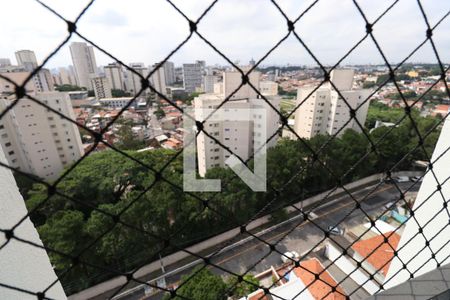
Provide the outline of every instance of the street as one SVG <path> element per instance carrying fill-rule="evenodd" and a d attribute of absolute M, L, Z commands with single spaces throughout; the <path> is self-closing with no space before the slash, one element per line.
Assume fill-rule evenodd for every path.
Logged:
<path fill-rule="evenodd" d="M 261 236 L 264 241 L 276 245 L 277 252 L 271 251 L 267 244 L 254 238 L 233 248 L 219 253 L 211 258 L 211 263 L 219 267 L 208 265 L 209 270 L 219 275 L 224 276 L 230 275 L 224 270 L 241 274 L 248 272 L 252 274 L 257 274 L 273 266 L 282 265 L 281 257 L 278 252 L 295 251 L 302 255 L 310 251 L 316 251 L 323 247 L 325 241 L 323 231 L 318 226 L 325 230 L 328 226 L 340 223 L 340 228 L 349 228 L 364 222 L 365 213 L 358 209 L 353 211 L 355 203 L 348 195 L 331 204 L 325 204 L 313 210 L 317 217 L 312 221 L 316 224 L 309 222 L 302 222 L 302 218 L 296 218 Z M 361 204 L 362 209 L 371 216 L 375 216 L 384 210 L 383 205 L 392 201 L 399 195 L 394 185 L 382 184 Z M 181 266 L 165 266 L 165 272 L 171 274 L 165 277 L 167 286 L 176 285 L 183 275 L 191 273 L 193 269 L 203 263 L 199 261 L 178 272 L 174 270 Z M 143 287 L 138 287 L 135 282 L 122 290 L 114 299 L 141 299 L 145 296 Z M 366 187 L 351 194 L 358 200 L 362 199 L 373 187 Z M 139 279 L 147 281 L 160 277 L 159 271 Z M 158 293 L 144 299 L 161 299 L 164 293 Z M 398 184 L 402 190 L 406 189 L 410 186 L 411 182 Z M 109 296 L 105 294 L 95 299 L 103 299 Z M 411 191 L 418 191 L 418 184 Z M 249 237 L 247 233 L 243 238 Z"/>

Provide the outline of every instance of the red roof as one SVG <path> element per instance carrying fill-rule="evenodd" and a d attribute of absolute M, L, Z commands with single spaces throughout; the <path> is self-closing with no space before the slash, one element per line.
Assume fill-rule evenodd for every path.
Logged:
<path fill-rule="evenodd" d="M 396 233 L 387 232 L 383 235 L 379 235 L 365 240 L 361 240 L 355 243 L 351 248 L 362 256 L 367 258 L 366 261 L 370 263 L 373 267 L 381 272 L 385 277 L 389 269 L 390 263 L 394 256 L 393 252 L 397 247 L 400 240 L 400 236 Z M 385 243 L 385 237 L 388 237 L 388 241 Z"/>
<path fill-rule="evenodd" d="M 295 275 L 307 286 L 309 291 L 315 299 L 320 300 L 318 299 L 335 300 L 346 299 L 344 291 L 339 287 L 335 281 L 327 271 L 323 272 L 324 269 L 321 263 L 315 258 L 309 260 L 300 262 L 300 267 L 294 269 Z M 319 280 L 315 280 L 315 274 L 319 274 Z M 336 287 L 336 292 L 330 292 L 332 291 L 331 287 Z"/>
<path fill-rule="evenodd" d="M 437 111 L 442 111 L 447 112 L 449 109 L 449 105 L 436 105 L 434 110 Z"/>
<path fill-rule="evenodd" d="M 263 290 L 258 290 L 256 293 L 248 297 L 247 300 L 269 300 L 269 299 L 267 295 L 265 295 Z"/>

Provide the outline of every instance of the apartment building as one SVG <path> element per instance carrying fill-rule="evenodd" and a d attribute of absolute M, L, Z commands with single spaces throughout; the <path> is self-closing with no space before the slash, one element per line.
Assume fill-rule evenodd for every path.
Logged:
<path fill-rule="evenodd" d="M 172 85 L 176 80 L 175 74 L 175 70 L 174 63 L 169 61 L 166 61 L 163 66 L 164 68 L 165 78 L 165 82 L 166 86 Z"/>
<path fill-rule="evenodd" d="M 88 90 L 92 90 L 92 85 L 91 78 L 96 76 L 97 72 L 97 67 L 93 47 L 89 46 L 85 43 L 81 42 L 73 42 L 70 46 L 70 50 L 74 68 L 77 82 L 80 87 L 84 87 L 88 89 Z"/>
<path fill-rule="evenodd" d="M 204 62 L 197 61 L 196 63 L 187 64 L 183 64 L 183 80 L 184 88 L 187 93 L 191 93 L 194 92 L 202 87 L 202 74 L 204 67 Z"/>
<path fill-rule="evenodd" d="M 132 95 L 136 95 L 140 90 L 142 85 L 141 84 L 141 77 L 133 72 L 129 70 L 126 70 L 125 75 L 126 75 L 125 86 L 125 90 L 131 94 Z M 148 68 L 143 65 L 145 64 L 141 63 L 130 63 L 129 66 L 131 68 L 137 73 L 141 75 L 142 77 L 146 77 L 148 74 Z"/>
<path fill-rule="evenodd" d="M 334 70 L 331 74 L 331 80 L 338 90 L 339 94 L 329 83 L 315 90 L 315 87 L 303 87 L 298 90 L 296 105 L 300 105 L 295 114 L 295 124 L 294 128 L 296 132 L 300 137 L 308 139 L 318 134 L 340 135 L 347 129 L 352 129 L 361 133 L 361 129 L 356 121 L 350 115 L 350 108 L 356 110 L 355 117 L 362 126 L 366 119 L 369 101 L 364 102 L 370 94 L 370 90 L 366 89 L 353 89 L 353 82 L 354 70 Z"/>
<path fill-rule="evenodd" d="M 105 77 L 95 77 L 93 78 L 92 79 L 92 87 L 93 87 L 96 99 L 108 98 L 112 98 L 112 94 L 110 85 L 109 80 Z"/>
<path fill-rule="evenodd" d="M 157 69 L 154 72 L 150 77 L 149 80 L 151 85 L 160 93 L 164 95 L 167 95 L 165 70 L 164 66 L 162 66 Z M 154 69 L 158 67 L 158 64 L 154 64 L 150 69 L 150 72 L 154 70 Z"/>
<path fill-rule="evenodd" d="M 104 67 L 104 72 L 109 84 L 109 85 L 111 89 L 120 90 L 124 90 L 124 78 L 122 68 L 120 64 L 116 63 L 111 63 Z"/>
<path fill-rule="evenodd" d="M 274 146 L 277 141 L 277 136 L 267 142 L 267 139 L 275 133 L 278 128 L 278 114 L 262 99 L 258 98 L 255 91 L 248 88 L 248 85 L 241 88 L 244 89 L 234 98 L 225 103 L 221 108 L 224 113 L 225 118 L 220 120 L 210 119 L 204 123 L 204 129 L 241 158 L 245 160 L 252 156 L 254 152 L 267 143 L 268 148 Z M 199 133 L 197 140 L 197 156 L 199 175 L 204 176 L 208 169 L 215 167 L 226 167 L 225 161 L 232 155 L 212 139 L 203 133 Z M 231 71 L 223 73 L 224 79 L 224 92 L 220 94 L 202 94 L 194 99 L 195 114 L 196 120 L 204 120 L 209 113 L 203 109 L 211 110 L 218 107 L 235 87 L 237 80 L 236 72 Z M 237 114 L 248 113 L 247 120 L 235 120 L 231 117 L 235 111 Z M 277 96 L 268 99 L 274 107 L 279 108 L 280 100 Z M 252 76 L 252 83 L 258 89 L 259 76 Z"/>
<path fill-rule="evenodd" d="M 74 124 L 66 120 L 49 110 L 28 99 L 24 98 L 0 120 L 0 143 L 10 166 L 36 175 L 46 180 L 53 180 L 59 176 L 62 170 L 72 162 L 78 160 L 83 153 L 82 145 L 78 129 Z M 33 96 L 42 102 L 71 119 L 75 118 L 68 94 L 59 92 L 38 92 Z M 0 110 L 5 109 L 11 102 L 15 100 L 15 96 L 4 93 L 0 100 Z"/>
<path fill-rule="evenodd" d="M 23 66 L 27 71 L 33 71 L 38 65 L 36 57 L 34 52 L 30 50 L 20 50 L 15 52 L 16 59 L 19 66 Z"/>
<path fill-rule="evenodd" d="M 214 75 L 205 75 L 203 79 L 203 91 L 206 93 L 214 93 L 214 85 L 219 82 L 219 77 Z"/>

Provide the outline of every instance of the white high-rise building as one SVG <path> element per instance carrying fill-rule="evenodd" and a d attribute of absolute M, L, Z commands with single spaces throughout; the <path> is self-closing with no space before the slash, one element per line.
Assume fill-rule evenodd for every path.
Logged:
<path fill-rule="evenodd" d="M 106 77 L 99 77 L 101 76 L 92 78 L 92 84 L 94 91 L 96 99 L 109 98 L 113 97 L 112 96 L 111 88 L 109 82 Z"/>
<path fill-rule="evenodd" d="M 77 81 L 77 84 L 82 87 L 92 90 L 92 85 L 91 78 L 96 76 L 97 70 L 96 62 L 93 47 L 89 46 L 85 43 L 81 42 L 73 42 L 70 46 L 70 50 L 74 68 Z"/>
<path fill-rule="evenodd" d="M 126 91 L 130 93 L 132 94 L 130 95 L 135 95 L 140 91 L 141 87 L 141 77 L 134 73 L 129 70 L 126 70 L 126 79 L 125 83 Z M 148 68 L 143 65 L 145 64 L 141 63 L 130 63 L 129 66 L 132 69 L 143 77 L 146 77 L 148 74 Z M 144 91 L 145 94 L 149 91 Z"/>
<path fill-rule="evenodd" d="M 191 93 L 194 92 L 202 87 L 202 74 L 204 67 L 202 63 L 197 62 L 195 63 L 187 64 L 183 64 L 183 80 L 184 88 L 187 93 Z"/>
<path fill-rule="evenodd" d="M 59 77 L 58 75 L 61 84 L 73 85 L 77 85 L 76 82 L 75 78 L 71 72 L 67 69 L 63 67 L 61 67 L 58 69 L 59 73 Z"/>
<path fill-rule="evenodd" d="M 24 98 L 0 120 L 0 143 L 9 165 L 47 180 L 53 180 L 59 176 L 64 167 L 77 160 L 81 157 L 83 150 L 79 132 L 77 126 L 43 107 L 28 99 Z M 75 118 L 68 93 L 54 92 L 35 93 L 34 95 L 37 99 L 71 119 Z M 15 100 L 15 96 L 3 93 L 0 100 L 0 110 L 3 110 Z"/>
<path fill-rule="evenodd" d="M 30 50 L 20 50 L 15 52 L 16 59 L 19 66 L 23 66 L 27 71 L 31 71 L 37 67 L 38 65 L 36 57 L 34 52 Z"/>
<path fill-rule="evenodd" d="M 167 94 L 165 79 L 164 67 L 162 66 L 156 70 L 150 77 L 150 82 L 153 87 L 160 93 L 164 95 L 168 95 Z M 157 67 L 157 63 L 150 68 L 151 71 L 155 68 Z"/>
<path fill-rule="evenodd" d="M 265 118 L 266 131 L 263 135 L 259 130 L 263 130 L 256 126 L 251 119 L 247 121 L 225 120 L 209 120 L 204 123 L 205 130 L 230 149 L 241 158 L 244 160 L 248 159 L 255 151 L 254 146 L 259 147 L 266 143 L 268 148 L 274 146 L 278 140 L 276 136 L 267 143 L 267 139 L 273 135 L 278 129 L 278 114 L 263 99 L 257 98 L 256 93 L 246 85 L 241 93 L 236 98 L 232 98 L 221 107 L 224 111 L 235 109 L 243 109 L 251 111 L 255 111 L 253 118 Z M 225 167 L 225 161 L 230 157 L 230 153 L 203 133 L 199 133 L 197 140 L 197 156 L 199 175 L 204 176 L 208 169 L 215 167 Z M 237 72 L 225 72 L 223 76 L 224 78 L 224 93 L 220 94 L 202 94 L 194 99 L 195 114 L 196 120 L 203 120 L 205 116 L 201 109 L 215 109 L 224 101 L 225 95 L 229 95 L 234 86 L 237 81 Z M 268 99 L 274 107 L 278 109 L 280 104 L 280 99 L 277 97 L 272 97 Z M 250 77 L 251 82 L 258 90 L 259 86 L 259 74 Z M 260 114 L 259 109 L 264 109 L 264 115 Z"/>
<path fill-rule="evenodd" d="M 314 87 L 299 88 L 297 96 L 297 105 L 300 105 L 295 114 L 295 131 L 300 137 L 309 139 L 318 134 L 326 134 L 333 135 L 337 133 L 342 134 L 345 130 L 350 128 L 361 133 L 361 129 L 358 125 L 354 118 L 350 120 L 350 109 L 334 88 L 329 84 L 319 88 L 313 93 Z M 366 119 L 369 101 L 362 104 L 370 94 L 370 90 L 364 89 L 352 89 L 354 72 L 353 70 L 333 70 L 331 76 L 331 80 L 352 109 L 356 110 L 355 117 L 362 126 Z"/>
<path fill-rule="evenodd" d="M 218 76 L 212 75 L 206 75 L 204 76 L 203 85 L 203 91 L 206 93 L 214 93 L 214 84 L 218 82 L 219 80 Z"/>
<path fill-rule="evenodd" d="M 111 89 L 120 90 L 124 90 L 124 78 L 123 74 L 122 67 L 120 64 L 116 63 L 111 63 L 104 67 L 104 72 L 111 88 Z"/>
<path fill-rule="evenodd" d="M 242 76 L 240 72 L 233 70 L 224 72 L 223 81 L 223 95 L 225 98 L 229 96 L 234 92 L 230 99 L 256 98 L 258 94 L 249 84 L 246 84 L 241 87 L 235 92 L 236 89 L 241 85 L 242 81 Z M 249 80 L 256 89 L 257 91 L 260 87 L 260 78 L 261 74 L 257 71 L 252 71 L 248 76 Z M 245 68 L 241 68 L 245 72 L 249 69 Z"/>
<path fill-rule="evenodd" d="M 175 74 L 175 70 L 174 63 L 169 61 L 168 61 L 166 62 L 165 62 L 163 66 L 164 66 L 165 79 L 165 83 L 167 86 L 171 85 L 176 82 Z"/>

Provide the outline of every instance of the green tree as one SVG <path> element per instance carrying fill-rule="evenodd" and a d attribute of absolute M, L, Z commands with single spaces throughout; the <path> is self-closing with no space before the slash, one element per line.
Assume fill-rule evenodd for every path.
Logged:
<path fill-rule="evenodd" d="M 186 298 L 191 299 L 214 300 L 226 300 L 226 291 L 227 287 L 225 283 L 220 276 L 213 274 L 212 272 L 205 268 L 200 271 L 197 267 L 190 275 L 186 275 L 182 276 L 181 282 L 187 282 L 177 290 L 177 294 L 183 297 L 176 297 L 172 299 L 180 300 Z M 169 295 L 165 295 L 164 300 L 171 299 Z"/>
<path fill-rule="evenodd" d="M 127 92 L 120 89 L 112 89 L 111 91 L 112 97 L 127 97 L 131 96 L 131 94 Z"/>
<path fill-rule="evenodd" d="M 158 109 L 154 111 L 154 114 L 157 118 L 159 120 L 165 117 L 165 113 L 163 109 L 159 106 L 158 105 Z"/>
<path fill-rule="evenodd" d="M 56 85 L 55 88 L 56 91 L 64 92 L 73 91 L 81 91 L 86 90 L 86 88 L 68 84 L 65 84 L 61 85 Z"/>
<path fill-rule="evenodd" d="M 243 277 L 243 281 L 239 282 L 237 277 L 233 276 L 229 277 L 227 281 L 227 288 L 231 293 L 233 299 L 239 299 L 248 295 L 257 290 L 259 285 L 259 280 L 256 279 L 253 275 L 249 274 L 248 274 L 244 276 Z"/>
<path fill-rule="evenodd" d="M 132 126 L 129 124 L 121 124 L 120 128 L 119 129 L 116 134 L 119 138 L 119 140 L 116 144 L 116 145 L 119 149 L 126 150 L 137 150 L 142 148 L 145 147 L 145 143 L 141 140 L 134 136 L 132 129 Z"/>

